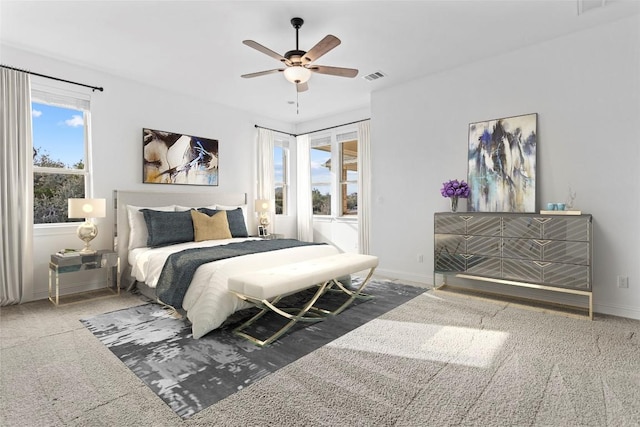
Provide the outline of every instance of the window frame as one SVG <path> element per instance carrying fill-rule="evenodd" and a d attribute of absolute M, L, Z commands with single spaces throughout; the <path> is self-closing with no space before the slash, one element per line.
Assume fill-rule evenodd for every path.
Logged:
<path fill-rule="evenodd" d="M 289 140 L 283 137 L 276 136 L 274 139 L 274 154 L 273 152 L 274 160 L 274 196 L 275 194 L 275 189 L 280 185 L 282 188 L 282 213 L 276 213 L 275 216 L 285 216 L 289 215 L 290 209 L 289 203 L 291 199 L 290 196 L 290 190 L 291 186 L 290 181 L 290 155 Z M 282 176 L 283 180 L 282 182 L 275 180 L 275 169 L 276 165 L 275 160 L 276 149 L 282 149 Z"/>
<path fill-rule="evenodd" d="M 313 206 L 312 209 L 312 214 L 314 218 L 331 218 L 335 216 L 334 214 L 335 210 L 334 206 L 336 190 L 335 185 L 335 171 L 330 167 L 329 172 L 330 176 L 329 181 L 314 181 L 312 175 L 310 178 L 310 186 L 309 190 L 311 193 L 311 199 L 313 202 L 313 190 L 314 186 L 329 186 L 330 205 L 329 214 L 319 214 L 313 213 Z M 330 150 L 330 160 L 331 164 L 335 164 L 334 154 L 335 150 L 333 145 L 333 141 L 330 134 L 318 134 L 314 137 L 310 137 L 310 147 L 309 145 L 310 154 L 309 158 L 311 159 L 311 150 L 317 149 L 319 147 L 328 146 Z"/>
<path fill-rule="evenodd" d="M 331 201 L 331 210 L 328 215 L 318 214 L 312 214 L 315 219 L 336 219 L 348 221 L 352 221 L 357 220 L 357 213 L 349 214 L 345 213 L 343 207 L 343 199 L 346 204 L 347 190 L 347 186 L 353 184 L 357 185 L 360 178 L 360 171 L 357 171 L 357 178 L 355 181 L 342 178 L 343 163 L 342 159 L 343 149 L 343 143 L 354 141 L 358 144 L 359 137 L 357 127 L 350 125 L 334 128 L 327 132 L 319 133 L 310 135 L 310 150 L 323 145 L 329 145 L 331 149 L 331 164 L 339 167 L 330 169 L 331 182 L 327 183 L 323 182 L 314 182 L 311 176 L 311 187 L 308 191 L 313 191 L 314 185 L 329 185 Z"/>
<path fill-rule="evenodd" d="M 355 213 L 345 213 L 348 195 L 348 188 L 351 184 L 356 186 L 356 193 L 358 196 L 358 185 L 360 177 L 359 170 L 357 169 L 358 163 L 358 153 L 357 151 L 358 137 L 356 132 L 355 138 L 347 138 L 342 141 L 338 141 L 339 153 L 339 160 L 340 172 L 339 187 L 340 191 L 339 198 L 340 201 L 339 206 L 339 216 L 345 218 L 350 218 L 357 217 L 357 207 Z M 355 142 L 356 146 L 356 155 L 355 159 L 356 169 L 356 178 L 350 180 L 347 172 L 344 179 L 342 177 L 342 173 L 345 172 L 344 163 L 344 148 L 345 144 L 350 142 Z M 343 134 L 345 135 L 350 133 L 350 132 Z M 357 202 L 356 206 L 358 206 Z"/>
<path fill-rule="evenodd" d="M 91 156 L 91 118 L 90 95 L 71 91 L 61 88 L 32 82 L 31 97 L 31 106 L 33 109 L 34 103 L 75 110 L 82 113 L 83 119 L 83 138 L 84 142 L 83 153 L 83 157 L 84 169 L 70 168 L 61 168 L 37 166 L 31 162 L 31 175 L 35 178 L 36 174 L 61 175 L 69 175 L 82 176 L 84 184 L 84 197 L 89 198 L 93 197 L 93 170 Z M 33 228 L 39 228 L 58 227 L 71 225 L 76 227 L 79 220 L 73 221 L 46 223 L 39 223 L 33 222 Z M 35 209 L 35 198 L 32 197 L 34 205 L 31 209 Z M 56 153 L 50 153 L 52 156 Z"/>

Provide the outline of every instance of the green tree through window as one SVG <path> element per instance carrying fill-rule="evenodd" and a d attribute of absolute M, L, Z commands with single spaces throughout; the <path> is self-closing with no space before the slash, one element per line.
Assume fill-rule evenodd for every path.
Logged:
<path fill-rule="evenodd" d="M 275 205 L 275 213 L 278 215 L 286 215 L 288 212 L 288 195 L 289 191 L 288 166 L 289 152 L 287 140 L 276 139 L 274 149 L 274 183 Z"/>

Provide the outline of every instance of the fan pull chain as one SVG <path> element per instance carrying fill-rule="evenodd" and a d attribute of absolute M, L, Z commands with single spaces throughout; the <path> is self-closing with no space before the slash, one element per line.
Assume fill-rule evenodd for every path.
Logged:
<path fill-rule="evenodd" d="M 296 114 L 299 115 L 299 93 L 296 89 Z"/>

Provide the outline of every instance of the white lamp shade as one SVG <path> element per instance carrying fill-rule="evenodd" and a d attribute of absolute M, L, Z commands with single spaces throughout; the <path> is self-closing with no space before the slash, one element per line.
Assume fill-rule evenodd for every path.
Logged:
<path fill-rule="evenodd" d="M 68 218 L 102 218 L 106 216 L 106 199 L 68 199 Z"/>
<path fill-rule="evenodd" d="M 293 83 L 299 84 L 304 83 L 308 81 L 311 75 L 311 71 L 305 67 L 299 66 L 294 66 L 284 69 L 284 75 L 287 80 Z"/>
<path fill-rule="evenodd" d="M 266 199 L 259 199 L 255 200 L 255 212 L 269 212 L 274 211 L 274 204 L 272 200 Z"/>

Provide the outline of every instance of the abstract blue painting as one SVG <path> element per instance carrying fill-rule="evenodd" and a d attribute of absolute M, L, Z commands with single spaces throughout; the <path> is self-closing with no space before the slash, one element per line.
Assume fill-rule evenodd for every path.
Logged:
<path fill-rule="evenodd" d="M 143 133 L 143 183 L 184 184 L 218 186 L 218 140 L 198 137 L 163 131 L 154 130 L 144 128 Z"/>
<path fill-rule="evenodd" d="M 473 123 L 469 124 L 468 169 L 468 183 L 470 187 L 467 209 L 472 212 L 537 212 L 536 189 L 537 139 L 537 113 L 523 115 Z"/>

